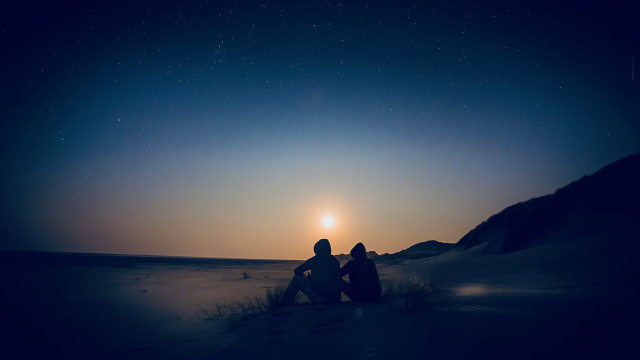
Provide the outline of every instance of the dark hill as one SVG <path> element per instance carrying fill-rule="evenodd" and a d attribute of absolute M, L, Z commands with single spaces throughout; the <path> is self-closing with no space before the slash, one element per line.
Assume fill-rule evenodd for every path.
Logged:
<path fill-rule="evenodd" d="M 481 244 L 490 243 L 485 250 L 492 252 L 512 252 L 551 241 L 598 237 L 609 241 L 611 245 L 620 245 L 627 250 L 637 251 L 639 247 L 637 228 L 633 223 L 634 214 L 640 212 L 640 152 L 624 158 L 607 165 L 592 175 L 585 176 L 558 190 L 553 194 L 531 199 L 508 207 L 501 212 L 492 216 L 467 234 L 455 246 L 459 248 L 468 249 Z"/>
<path fill-rule="evenodd" d="M 341 262 L 351 260 L 352 258 L 350 254 L 339 254 L 334 256 Z M 375 259 L 380 256 L 374 251 L 367 251 L 367 253 L 366 253 L 368 258 Z"/>
<path fill-rule="evenodd" d="M 444 243 L 433 240 L 429 240 L 414 245 L 401 251 L 391 254 L 387 253 L 379 255 L 374 251 L 367 252 L 367 257 L 372 259 L 377 262 L 389 261 L 407 259 L 420 259 L 438 255 L 453 249 L 457 245 L 452 243 Z M 335 256 L 341 261 L 346 261 L 351 260 L 351 256 L 348 254 L 340 254 Z"/>
<path fill-rule="evenodd" d="M 441 254 L 453 249 L 456 245 L 452 243 L 445 243 L 439 242 L 435 240 L 430 240 L 423 242 L 419 243 L 397 253 L 402 255 L 407 254 L 424 254 L 428 253 L 432 254 L 437 255 Z"/>

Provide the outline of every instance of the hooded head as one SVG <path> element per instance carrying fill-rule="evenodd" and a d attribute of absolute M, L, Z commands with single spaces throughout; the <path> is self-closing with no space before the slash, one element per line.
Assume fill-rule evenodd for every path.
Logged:
<path fill-rule="evenodd" d="M 315 244 L 314 249 L 314 253 L 318 255 L 322 254 L 326 254 L 330 255 L 331 253 L 331 247 L 329 241 L 326 239 L 321 239 Z"/>
<path fill-rule="evenodd" d="M 356 259 L 366 259 L 366 251 L 365 246 L 361 243 L 357 243 L 352 249 L 350 253 L 352 258 L 355 260 Z"/>

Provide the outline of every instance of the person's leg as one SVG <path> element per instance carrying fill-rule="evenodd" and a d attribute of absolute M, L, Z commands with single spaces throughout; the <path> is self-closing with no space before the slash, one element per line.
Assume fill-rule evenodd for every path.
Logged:
<path fill-rule="evenodd" d="M 292 304 L 299 290 L 296 283 L 295 278 L 299 275 L 295 275 L 288 285 L 286 289 L 280 302 L 280 306 L 284 306 Z"/>
<path fill-rule="evenodd" d="M 298 292 L 299 291 L 303 292 L 312 302 L 318 301 L 318 298 L 311 286 L 311 281 L 302 275 L 295 275 L 287 287 L 280 303 L 283 306 L 289 305 L 293 303 Z"/>
<path fill-rule="evenodd" d="M 316 294 L 311 285 L 311 280 L 302 275 L 296 275 L 292 281 L 295 281 L 298 289 L 312 302 L 321 302 L 324 300 Z"/>

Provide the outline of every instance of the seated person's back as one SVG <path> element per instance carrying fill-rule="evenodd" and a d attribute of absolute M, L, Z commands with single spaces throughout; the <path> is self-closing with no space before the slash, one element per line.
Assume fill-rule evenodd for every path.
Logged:
<path fill-rule="evenodd" d="M 311 270 L 311 285 L 317 294 L 322 296 L 331 298 L 337 296 L 339 300 L 342 289 L 342 284 L 340 280 L 340 263 L 331 253 L 331 248 L 329 242 L 325 239 L 321 239 L 314 247 L 315 256 L 309 259 L 294 270 L 294 274 L 302 275 L 306 270 Z"/>
<path fill-rule="evenodd" d="M 349 298 L 354 301 L 379 301 L 381 292 L 381 287 L 379 282 L 379 278 L 375 264 L 372 259 L 367 258 L 366 253 L 366 249 L 362 243 L 357 243 L 351 251 L 352 260 L 348 261 L 341 269 L 341 276 L 349 274 L 350 286 L 345 286 L 344 291 Z"/>
<path fill-rule="evenodd" d="M 295 300 L 296 295 L 301 292 L 307 296 L 311 302 L 317 303 L 326 302 L 340 302 L 343 285 L 340 274 L 340 263 L 335 257 L 331 255 L 331 247 L 328 239 L 321 239 L 314 245 L 314 251 L 316 255 L 306 261 L 294 269 L 294 276 L 288 285 L 278 306 L 284 306 L 292 304 Z M 311 269 L 311 279 L 304 276 L 304 272 Z"/>

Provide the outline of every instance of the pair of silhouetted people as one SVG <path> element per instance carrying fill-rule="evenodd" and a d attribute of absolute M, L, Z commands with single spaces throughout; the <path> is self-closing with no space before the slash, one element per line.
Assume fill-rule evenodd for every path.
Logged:
<path fill-rule="evenodd" d="M 381 289 L 375 263 L 366 257 L 366 249 L 362 243 L 358 243 L 351 251 L 352 259 L 341 270 L 340 263 L 331 253 L 331 247 L 328 239 L 321 239 L 314 246 L 315 255 L 294 269 L 294 276 L 285 291 L 280 306 L 292 304 L 299 290 L 303 293 L 314 303 L 328 303 L 341 301 L 341 293 L 343 292 L 353 301 L 379 301 Z M 350 283 L 343 281 L 342 276 L 349 274 Z M 312 271 L 310 278 L 305 277 L 303 273 L 308 270 Z"/>

